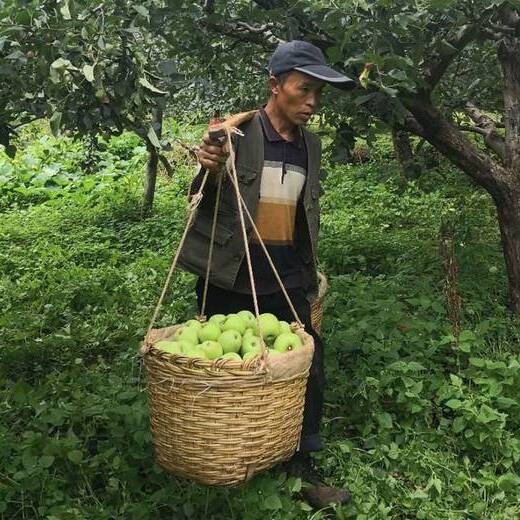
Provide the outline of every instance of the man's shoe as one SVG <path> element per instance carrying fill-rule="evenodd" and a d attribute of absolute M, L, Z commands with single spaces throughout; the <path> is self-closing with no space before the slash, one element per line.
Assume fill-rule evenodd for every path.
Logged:
<path fill-rule="evenodd" d="M 323 481 L 319 473 L 313 466 L 310 454 L 297 452 L 285 465 L 285 469 L 289 475 L 301 478 L 303 482 L 301 495 L 308 504 L 317 509 L 321 509 L 333 504 L 337 504 L 342 505 L 348 503 L 351 499 L 351 495 L 348 490 L 329 486 Z"/>

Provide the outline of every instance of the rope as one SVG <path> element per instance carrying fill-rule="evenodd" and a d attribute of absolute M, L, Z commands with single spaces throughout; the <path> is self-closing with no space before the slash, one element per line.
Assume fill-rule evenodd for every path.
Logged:
<path fill-rule="evenodd" d="M 244 244 L 247 264 L 251 287 L 256 318 L 257 322 L 258 331 L 263 347 L 262 358 L 265 360 L 268 350 L 262 336 L 259 318 L 259 310 L 255 284 L 248 240 L 244 219 L 244 214 L 241 202 L 241 195 L 239 190 L 237 173 L 235 163 L 235 152 L 233 146 L 230 146 L 230 159 L 231 173 L 228 167 L 228 173 L 232 179 L 237 199 L 237 204 L 239 211 L 240 222 Z M 231 130 L 226 128 L 227 137 L 229 142 L 231 142 Z"/>
<path fill-rule="evenodd" d="M 219 177 L 213 218 L 211 234 L 207 267 L 203 293 L 203 300 L 202 302 L 200 318 L 204 320 L 209 279 L 212 262 L 215 235 L 216 231 L 216 226 L 218 214 L 218 210 L 220 205 L 220 200 L 223 176 L 219 172 Z"/>
<path fill-rule="evenodd" d="M 239 192 L 240 207 L 244 209 L 248 218 L 248 219 L 252 226 L 256 236 L 266 256 L 270 266 L 277 281 L 280 286 L 282 292 L 287 301 L 291 311 L 292 312 L 299 327 L 303 329 L 304 326 L 299 317 L 284 286 L 270 255 L 262 239 L 258 230 L 241 194 Z M 236 181 L 230 176 L 233 183 Z"/>
<path fill-rule="evenodd" d="M 149 337 L 163 301 L 173 273 L 174 271 L 188 232 L 191 226 L 195 212 L 202 199 L 202 192 L 208 177 L 208 172 L 206 171 L 198 191 L 191 199 L 188 208 L 188 219 L 178 247 L 173 260 L 164 285 L 158 302 L 156 306 L 145 336 L 144 345 L 149 344 Z"/>
<path fill-rule="evenodd" d="M 304 327 L 293 305 L 260 234 L 240 192 L 235 162 L 235 151 L 231 143 L 231 129 L 226 127 L 227 139 L 229 146 L 230 159 L 227 173 L 233 184 L 237 199 L 242 235 L 244 243 L 246 259 L 250 281 L 259 336 L 263 347 L 262 356 L 262 362 L 266 359 L 268 349 L 263 339 L 259 318 L 259 308 L 247 234 L 244 218 L 245 212 L 272 270 L 275 277 L 299 327 L 303 329 Z M 173 273 L 175 269 L 188 232 L 192 224 L 195 212 L 203 197 L 203 190 L 207 181 L 209 172 L 206 171 L 198 191 L 190 200 L 188 208 L 187 222 L 169 271 L 158 302 L 147 330 L 143 346 L 146 347 L 149 343 L 149 337 L 161 307 Z M 201 317 L 204 316 L 213 252 L 223 175 L 219 178 L 213 218 L 209 249 L 208 260 L 201 311 Z"/>

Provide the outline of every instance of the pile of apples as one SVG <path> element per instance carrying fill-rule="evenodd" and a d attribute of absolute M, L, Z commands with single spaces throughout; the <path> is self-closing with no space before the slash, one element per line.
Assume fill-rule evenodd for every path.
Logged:
<path fill-rule="evenodd" d="M 193 319 L 188 321 L 176 330 L 172 337 L 158 341 L 154 346 L 168 353 L 211 360 L 219 358 L 231 359 L 242 361 L 261 354 L 263 349 L 262 344 L 262 339 L 259 335 L 256 318 L 254 314 L 247 310 L 243 310 L 235 314 L 214 314 L 205 324 Z M 277 319 L 276 315 L 269 313 L 264 313 L 259 316 L 260 329 L 264 342 L 268 346 L 270 355 L 278 355 L 284 352 L 296 349 L 302 346 L 302 340 L 298 335 L 292 332 L 289 323 Z"/>

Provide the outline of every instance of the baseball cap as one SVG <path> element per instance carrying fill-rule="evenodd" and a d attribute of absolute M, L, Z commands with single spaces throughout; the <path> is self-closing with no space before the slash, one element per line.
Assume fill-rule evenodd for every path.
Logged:
<path fill-rule="evenodd" d="M 269 72 L 274 76 L 293 70 L 299 71 L 326 82 L 339 88 L 346 89 L 350 89 L 356 87 L 356 82 L 352 79 L 334 70 L 327 65 L 322 51 L 317 47 L 307 42 L 298 40 L 280 43 L 274 52 L 269 62 Z"/>

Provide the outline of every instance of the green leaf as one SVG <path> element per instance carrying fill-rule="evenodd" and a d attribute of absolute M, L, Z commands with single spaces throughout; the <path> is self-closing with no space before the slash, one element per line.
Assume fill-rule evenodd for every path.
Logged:
<path fill-rule="evenodd" d="M 167 92 L 159 90 L 150 83 L 149 82 L 146 78 L 142 77 L 137 81 L 145 88 L 152 92 L 163 95 L 167 94 Z"/>
<path fill-rule="evenodd" d="M 69 452 L 68 451 L 67 457 L 70 461 L 77 464 L 80 463 L 83 458 L 82 452 L 79 450 L 73 450 Z"/>
<path fill-rule="evenodd" d="M 138 14 L 149 20 L 150 19 L 149 14 L 149 10 L 145 7 L 141 5 L 134 5 L 133 8 Z"/>
<path fill-rule="evenodd" d="M 14 145 L 10 144 L 10 145 L 5 146 L 5 151 L 6 155 L 12 159 L 14 159 L 15 155 L 16 155 L 17 147 Z"/>
<path fill-rule="evenodd" d="M 59 136 L 61 120 L 62 118 L 62 113 L 58 111 L 55 111 L 49 120 L 51 131 L 54 137 L 58 137 Z"/>
<path fill-rule="evenodd" d="M 385 429 L 391 429 L 393 425 L 393 421 L 391 416 L 389 413 L 385 412 L 381 412 L 381 413 L 376 414 L 376 418 L 380 426 Z"/>
<path fill-rule="evenodd" d="M 458 345 L 458 350 L 462 351 L 460 352 L 470 353 L 471 351 L 471 345 L 470 343 L 462 342 Z"/>
<path fill-rule="evenodd" d="M 457 386 L 461 386 L 463 382 L 461 378 L 454 374 L 450 374 L 450 379 L 453 385 Z"/>
<path fill-rule="evenodd" d="M 69 69 L 69 68 L 78 70 L 71 64 L 70 60 L 68 60 L 60 57 L 53 62 L 51 63 L 50 68 L 53 69 Z"/>
<path fill-rule="evenodd" d="M 63 4 L 61 8 L 60 7 L 60 12 L 66 21 L 67 20 L 71 20 L 72 17 L 71 16 L 69 6 L 69 0 L 63 0 Z"/>
<path fill-rule="evenodd" d="M 84 75 L 87 80 L 88 81 L 92 83 L 94 80 L 94 67 L 95 66 L 87 64 L 83 66 L 82 71 Z"/>
<path fill-rule="evenodd" d="M 392 97 L 396 97 L 399 91 L 396 89 L 389 87 L 383 86 L 382 84 L 381 89 L 381 90 L 387 94 Z"/>
<path fill-rule="evenodd" d="M 368 93 L 370 94 L 363 95 L 355 98 L 354 101 L 355 105 L 358 106 L 359 106 L 365 103 L 376 96 L 378 94 L 376 93 Z"/>
<path fill-rule="evenodd" d="M 403 81 L 407 79 L 407 75 L 404 71 L 396 69 L 393 69 L 388 72 L 389 76 L 397 80 Z"/>
<path fill-rule="evenodd" d="M 469 330 L 462 330 L 458 338 L 460 342 L 473 342 L 477 340 L 476 336 L 473 331 Z"/>
<path fill-rule="evenodd" d="M 267 496 L 263 504 L 263 508 L 269 510 L 279 510 L 283 508 L 282 503 L 278 495 L 274 494 L 272 495 Z"/>
<path fill-rule="evenodd" d="M 299 478 L 291 477 L 288 483 L 291 493 L 299 493 L 302 487 L 302 482 L 301 478 Z"/>
<path fill-rule="evenodd" d="M 353 446 L 351 442 L 347 440 L 342 442 L 339 445 L 339 447 L 342 453 L 351 453 L 353 448 Z"/>
<path fill-rule="evenodd" d="M 40 466 L 44 468 L 48 468 L 52 466 L 54 462 L 55 458 L 54 456 L 46 455 L 40 457 L 39 462 Z"/>
<path fill-rule="evenodd" d="M 150 126 L 148 131 L 147 136 L 151 143 L 155 148 L 160 149 L 161 145 L 156 133 L 154 129 Z"/>
<path fill-rule="evenodd" d="M 498 405 L 503 408 L 509 408 L 512 406 L 517 406 L 518 402 L 515 400 L 510 398 L 504 397 L 498 397 L 496 400 L 497 405 Z"/>
<path fill-rule="evenodd" d="M 439 53 L 443 56 L 450 55 L 457 52 L 459 50 L 447 41 L 442 39 L 439 43 Z"/>
<path fill-rule="evenodd" d="M 455 410 L 461 408 L 462 404 L 462 402 L 458 399 L 451 399 L 445 403 L 448 407 Z"/>
<path fill-rule="evenodd" d="M 432 480 L 432 484 L 435 490 L 437 491 L 438 495 L 441 495 L 442 489 L 442 483 L 440 479 L 436 477 L 435 476 Z"/>
<path fill-rule="evenodd" d="M 453 422 L 453 429 L 455 433 L 459 433 L 465 429 L 466 423 L 464 417 L 456 417 L 454 421 Z"/>
<path fill-rule="evenodd" d="M 329 47 L 326 52 L 327 52 L 327 56 L 331 62 L 337 62 L 341 60 L 342 56 L 342 52 L 341 48 L 337 46 L 332 46 L 334 47 Z"/>

